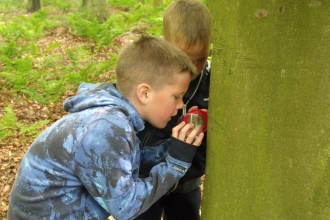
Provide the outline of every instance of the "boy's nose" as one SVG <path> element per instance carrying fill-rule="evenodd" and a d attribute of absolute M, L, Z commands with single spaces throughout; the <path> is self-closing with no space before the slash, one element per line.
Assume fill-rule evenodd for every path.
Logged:
<path fill-rule="evenodd" d="M 183 100 L 181 99 L 182 100 L 178 103 L 177 108 L 178 109 L 182 109 L 184 106 Z"/>

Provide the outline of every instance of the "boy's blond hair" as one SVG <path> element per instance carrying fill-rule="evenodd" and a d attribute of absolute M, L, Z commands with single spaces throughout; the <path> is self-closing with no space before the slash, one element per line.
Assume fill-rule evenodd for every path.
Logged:
<path fill-rule="evenodd" d="M 156 90 L 160 90 L 164 86 L 174 83 L 176 78 L 174 74 L 180 74 L 184 72 L 189 72 L 191 76 L 191 80 L 195 78 L 197 75 L 196 69 L 186 54 L 168 42 L 159 38 L 146 35 L 142 35 L 141 38 L 125 46 L 119 55 L 116 67 L 116 86 L 123 96 L 129 96 L 136 86 L 142 83 L 147 83 L 152 86 Z"/>
<path fill-rule="evenodd" d="M 209 10 L 206 5 L 201 2 L 197 0 L 176 0 L 171 3 L 167 8 L 164 14 L 163 19 L 163 30 L 164 38 L 169 41 L 177 45 L 180 44 L 186 44 L 187 48 L 191 46 L 205 45 L 209 46 L 211 44 L 212 36 L 212 16 Z"/>

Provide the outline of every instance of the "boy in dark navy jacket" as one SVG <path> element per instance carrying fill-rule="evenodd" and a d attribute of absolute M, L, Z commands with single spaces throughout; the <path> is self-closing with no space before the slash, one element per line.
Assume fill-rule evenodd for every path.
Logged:
<path fill-rule="evenodd" d="M 185 106 L 182 111 L 178 111 L 178 115 L 174 116 L 164 129 L 158 129 L 149 124 L 147 124 L 145 129 L 137 134 L 143 142 L 141 146 L 145 149 L 143 157 L 147 158 L 144 164 L 141 164 L 141 174 L 147 174 L 150 169 L 153 165 L 163 161 L 167 149 L 157 146 L 171 136 L 171 129 L 178 124 L 178 119 L 190 109 L 197 106 L 200 109 L 208 109 L 208 103 L 211 65 L 208 59 L 212 37 L 212 17 L 210 12 L 204 4 L 197 0 L 177 0 L 172 2 L 166 10 L 163 19 L 163 31 L 165 40 L 170 42 L 187 54 L 190 59 L 196 67 L 199 74 L 190 84 L 187 92 L 183 98 Z M 201 178 L 205 172 L 206 150 L 206 138 L 204 138 L 196 153 L 191 166 L 183 178 L 164 196 L 159 200 L 148 210 L 135 220 L 160 220 L 162 215 L 168 220 L 196 220 L 200 219 L 201 190 L 200 189 Z"/>

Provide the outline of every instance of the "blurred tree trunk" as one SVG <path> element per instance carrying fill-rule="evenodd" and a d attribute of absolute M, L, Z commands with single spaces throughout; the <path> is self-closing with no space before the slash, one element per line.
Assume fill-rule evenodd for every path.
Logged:
<path fill-rule="evenodd" d="M 39 11 L 41 8 L 40 0 L 28 0 L 27 5 L 27 11 L 31 13 Z"/>
<path fill-rule="evenodd" d="M 91 14 L 94 16 L 96 16 L 101 23 L 105 22 L 109 17 L 109 8 L 107 0 L 83 0 L 82 3 L 82 8 L 90 10 Z"/>
<path fill-rule="evenodd" d="M 202 220 L 217 219 L 234 219 L 238 220 L 255 219 L 329 219 L 330 213 L 330 62 L 330 1 L 282 0 L 263 1 L 255 0 L 244 2 L 237 0 L 207 0 L 214 18 L 214 45 L 209 110 L 209 119 L 207 163 L 203 197 Z"/>
<path fill-rule="evenodd" d="M 153 5 L 154 7 L 158 7 L 162 5 L 163 4 L 163 0 L 153 0 Z"/>

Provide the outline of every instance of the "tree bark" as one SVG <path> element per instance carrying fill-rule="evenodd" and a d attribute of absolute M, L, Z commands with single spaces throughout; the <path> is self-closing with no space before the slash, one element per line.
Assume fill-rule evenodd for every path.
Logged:
<path fill-rule="evenodd" d="M 330 29 L 330 3 L 326 1 L 316 1 L 296 0 L 284 1 L 280 0 L 266 1 L 253 0 L 243 3 L 238 0 L 208 0 L 208 5 L 214 17 L 214 41 L 212 57 L 212 69 L 210 95 L 207 162 L 203 196 L 202 219 L 329 219 L 330 187 Z"/>
<path fill-rule="evenodd" d="M 40 10 L 41 8 L 40 0 L 28 0 L 27 5 L 27 11 L 30 13 L 36 12 Z"/>
<path fill-rule="evenodd" d="M 163 4 L 163 0 L 153 0 L 153 5 L 154 7 L 158 7 L 162 5 Z"/>
<path fill-rule="evenodd" d="M 85 9 L 89 9 L 92 15 L 97 17 L 98 20 L 102 23 L 106 21 L 109 17 L 109 8 L 107 0 L 83 0 L 82 3 L 82 8 Z"/>
<path fill-rule="evenodd" d="M 82 8 L 86 7 L 87 5 L 87 0 L 82 0 Z"/>

